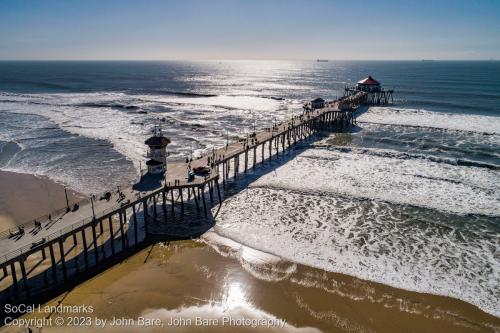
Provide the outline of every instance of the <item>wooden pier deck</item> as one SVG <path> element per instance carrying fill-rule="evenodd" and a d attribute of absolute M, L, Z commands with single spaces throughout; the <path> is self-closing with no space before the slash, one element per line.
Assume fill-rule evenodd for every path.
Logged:
<path fill-rule="evenodd" d="M 115 192 L 109 201 L 103 200 L 95 201 L 93 208 L 90 203 L 83 205 L 76 211 L 52 216 L 51 221 L 44 221 L 40 227 L 27 227 L 23 235 L 10 237 L 6 234 L 0 235 L 0 300 L 15 302 L 66 284 L 77 276 L 115 258 L 119 254 L 130 253 L 148 241 L 150 235 L 155 233 L 153 225 L 175 223 L 189 210 L 206 217 L 210 214 L 210 208 L 222 204 L 224 187 L 228 179 L 236 177 L 280 154 L 320 130 L 345 130 L 354 123 L 354 110 L 365 101 L 366 96 L 345 97 L 327 104 L 324 108 L 304 111 L 301 115 L 265 129 L 241 142 L 235 142 L 192 161 L 191 167 L 208 166 L 212 172 L 206 177 L 196 177 L 191 181 L 187 180 L 188 170 L 186 162 L 169 162 L 166 177 L 157 179 L 155 183 L 146 181 L 135 186 L 121 190 L 123 196 L 120 200 Z M 350 104 L 350 108 L 339 109 L 339 102 Z"/>

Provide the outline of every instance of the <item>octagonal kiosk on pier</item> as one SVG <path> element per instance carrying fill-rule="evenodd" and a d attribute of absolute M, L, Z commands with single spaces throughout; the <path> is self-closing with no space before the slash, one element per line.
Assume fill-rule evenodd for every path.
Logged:
<path fill-rule="evenodd" d="M 159 174 L 164 173 L 167 169 L 167 153 L 166 146 L 171 142 L 169 138 L 163 136 L 161 129 L 154 129 L 154 135 L 146 140 L 145 143 L 149 148 L 149 151 L 147 155 L 149 159 L 146 163 L 148 172 L 150 174 Z"/>

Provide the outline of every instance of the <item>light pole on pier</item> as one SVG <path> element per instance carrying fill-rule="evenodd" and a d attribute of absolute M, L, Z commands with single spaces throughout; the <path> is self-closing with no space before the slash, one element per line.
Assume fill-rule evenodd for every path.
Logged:
<path fill-rule="evenodd" d="M 94 194 L 92 194 L 90 198 L 91 200 L 91 205 L 92 209 L 93 219 L 94 220 L 96 219 L 95 215 L 94 204 Z"/>
<path fill-rule="evenodd" d="M 67 188 L 65 187 L 64 186 L 65 197 L 67 206 L 66 211 L 67 212 L 71 211 L 70 210 L 68 196 L 67 192 Z"/>
<path fill-rule="evenodd" d="M 256 121 L 255 114 L 253 111 L 252 115 L 253 119 L 253 132 L 255 135 L 256 131 Z"/>

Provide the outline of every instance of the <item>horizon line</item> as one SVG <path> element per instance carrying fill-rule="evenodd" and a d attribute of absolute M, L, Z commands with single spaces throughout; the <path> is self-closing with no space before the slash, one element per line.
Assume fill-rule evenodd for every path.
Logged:
<path fill-rule="evenodd" d="M 255 59 L 224 58 L 220 59 L 211 58 L 207 59 L 161 59 L 120 59 L 115 59 L 0 59 L 0 61 L 9 62 L 19 61 L 20 62 L 27 62 L 31 61 L 46 62 L 64 61 L 71 62 L 82 62 L 86 61 L 90 62 L 121 61 L 139 62 L 140 61 L 158 62 L 167 61 L 190 62 L 202 62 L 204 61 L 209 62 L 232 61 L 310 61 L 317 62 L 318 60 L 335 62 L 336 61 L 410 61 L 420 61 L 424 62 L 443 61 L 500 61 L 500 58 L 470 59 L 462 58 L 464 59 L 454 59 L 442 58 L 438 59 L 428 58 L 404 59 L 333 59 L 323 58 L 291 59 L 267 59 L 263 58 Z"/>

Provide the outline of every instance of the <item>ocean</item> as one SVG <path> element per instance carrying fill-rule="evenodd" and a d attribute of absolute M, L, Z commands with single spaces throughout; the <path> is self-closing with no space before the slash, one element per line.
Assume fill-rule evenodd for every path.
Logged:
<path fill-rule="evenodd" d="M 476 305 L 487 312 L 500 316 L 500 62 L 390 61 L 357 62 L 339 61 L 321 62 L 247 61 L 167 62 L 17 62 L 0 62 L 0 169 L 46 176 L 83 193 L 96 193 L 137 180 L 146 152 L 144 141 L 155 125 L 162 124 L 163 130 L 172 140 L 169 159 L 183 159 L 192 153 L 196 156 L 253 131 L 301 112 L 303 103 L 317 97 L 332 99 L 342 95 L 344 87 L 370 75 L 395 92 L 394 105 L 370 108 L 359 114 L 357 126 L 349 133 L 333 133 L 306 145 L 295 147 L 291 160 L 274 164 L 249 183 L 247 189 L 228 198 L 218 216 L 213 231 L 218 235 L 252 248 L 321 269 L 343 273 L 405 289 L 455 297 Z"/>

